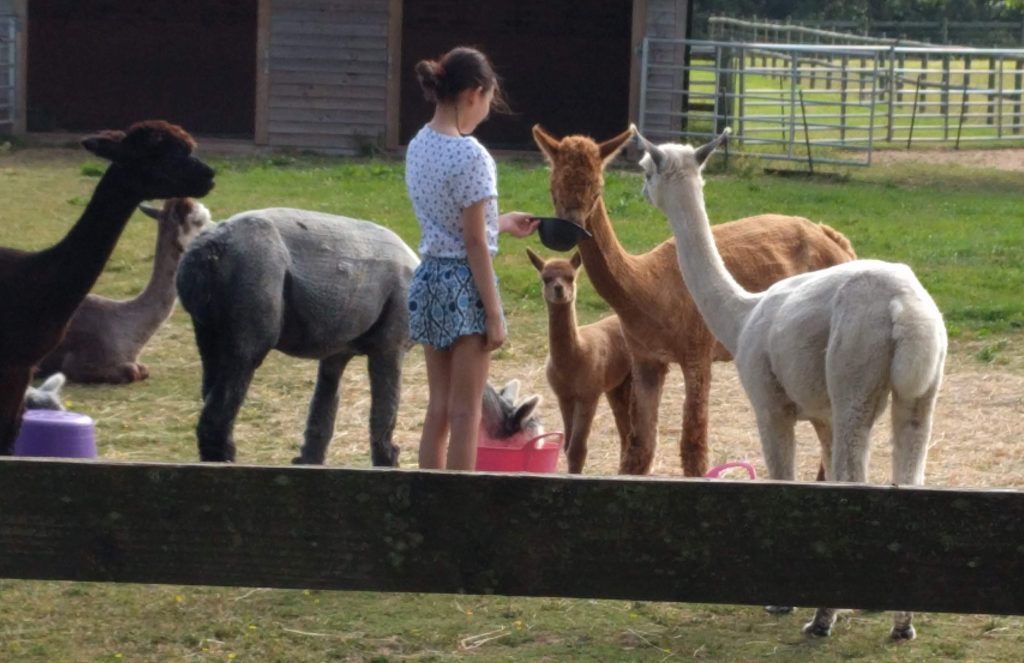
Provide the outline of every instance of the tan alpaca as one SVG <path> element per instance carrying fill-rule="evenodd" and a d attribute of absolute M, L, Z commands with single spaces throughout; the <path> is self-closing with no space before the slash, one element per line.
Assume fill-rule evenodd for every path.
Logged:
<path fill-rule="evenodd" d="M 582 473 L 587 454 L 589 434 L 601 395 L 606 396 L 619 432 L 621 445 L 620 458 L 624 458 L 630 430 L 629 411 L 632 392 L 630 373 L 630 357 L 617 315 L 611 315 L 589 325 L 578 328 L 575 309 L 575 278 L 582 261 L 578 251 L 570 260 L 558 259 L 545 260 L 527 248 L 527 254 L 540 275 L 549 318 L 549 353 L 546 365 L 546 377 L 557 398 L 563 421 L 569 473 Z"/>
<path fill-rule="evenodd" d="M 617 313 L 633 360 L 632 372 L 633 392 L 630 437 L 619 468 L 621 473 L 649 473 L 657 441 L 658 407 L 669 364 L 680 364 L 686 382 L 681 445 L 682 466 L 686 476 L 701 476 L 708 470 L 708 404 L 712 360 L 731 360 L 729 353 L 712 336 L 684 285 L 677 261 L 675 239 L 669 239 L 641 256 L 627 253 L 617 239 L 603 202 L 603 170 L 633 135 L 632 129 L 600 144 L 584 136 L 569 136 L 559 141 L 535 125 L 533 137 L 551 164 L 551 192 L 557 215 L 587 227 L 593 236 L 579 243 L 583 264 L 596 290 Z M 856 257 L 848 240 L 835 230 L 803 218 L 770 214 L 747 218 L 715 226 L 713 231 L 719 252 L 736 280 L 751 292 L 760 292 L 783 277 L 849 261 Z"/>

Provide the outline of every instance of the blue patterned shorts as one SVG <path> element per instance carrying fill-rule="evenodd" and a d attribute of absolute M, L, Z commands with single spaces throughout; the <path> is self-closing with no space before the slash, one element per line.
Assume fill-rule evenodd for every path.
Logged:
<path fill-rule="evenodd" d="M 410 285 L 408 300 L 412 341 L 429 345 L 439 349 L 447 349 L 460 337 L 477 334 L 486 334 L 486 314 L 467 260 L 460 258 L 425 257 L 416 270 Z"/>

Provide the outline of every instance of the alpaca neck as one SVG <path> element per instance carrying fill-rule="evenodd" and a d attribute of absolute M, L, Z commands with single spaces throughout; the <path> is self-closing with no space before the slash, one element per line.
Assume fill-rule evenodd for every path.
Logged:
<path fill-rule="evenodd" d="M 95 283 L 109 258 L 127 222 L 142 199 L 124 184 L 120 166 L 115 164 L 110 166 L 96 187 L 84 213 L 63 239 L 50 248 L 36 255 L 37 283 L 46 289 L 50 310 L 71 314 Z"/>
<path fill-rule="evenodd" d="M 150 279 L 145 289 L 136 297 L 125 304 L 136 312 L 141 325 L 158 327 L 172 312 L 176 299 L 175 275 L 183 250 L 179 242 L 176 227 L 160 226 L 158 231 L 153 268 Z"/>
<path fill-rule="evenodd" d="M 555 304 L 547 302 L 548 315 L 549 347 L 549 355 L 554 359 L 567 362 L 573 367 L 576 363 L 575 358 L 580 348 L 580 339 L 574 301 L 563 304 Z"/>
<path fill-rule="evenodd" d="M 622 316 L 640 312 L 641 306 L 637 296 L 638 290 L 645 285 L 638 277 L 637 257 L 628 253 L 620 243 L 611 224 L 602 197 L 587 220 L 587 226 L 593 237 L 580 241 L 579 250 L 585 266 L 588 277 L 596 290 L 607 303 Z"/>
<path fill-rule="evenodd" d="M 700 177 L 686 177 L 674 183 L 681 188 L 668 202 L 665 211 L 675 234 L 678 260 L 686 286 L 710 330 L 732 355 L 736 354 L 739 334 L 759 297 L 740 286 L 727 269 L 717 249 L 706 212 Z"/>

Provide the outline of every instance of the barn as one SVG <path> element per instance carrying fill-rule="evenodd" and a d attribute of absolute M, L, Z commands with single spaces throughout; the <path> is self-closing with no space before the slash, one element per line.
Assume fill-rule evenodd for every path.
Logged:
<path fill-rule="evenodd" d="M 12 60 L 5 75 L 12 82 L 8 118 L 12 132 L 82 132 L 125 125 L 143 117 L 161 117 L 181 124 L 197 135 L 227 138 L 269 146 L 352 154 L 399 149 L 430 114 L 411 73 L 416 60 L 437 56 L 455 44 L 475 44 L 490 55 L 502 77 L 514 112 L 485 123 L 477 134 L 492 148 L 532 149 L 529 127 L 538 121 L 555 133 L 580 132 L 604 138 L 620 131 L 638 116 L 640 81 L 639 47 L 644 36 L 685 37 L 692 0 L 363 0 L 156 0 L 142 3 L 129 0 L 0 0 L 0 16 L 13 17 Z"/>

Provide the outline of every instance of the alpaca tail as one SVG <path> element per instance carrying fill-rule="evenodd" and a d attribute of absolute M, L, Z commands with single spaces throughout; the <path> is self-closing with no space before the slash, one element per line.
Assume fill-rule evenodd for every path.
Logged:
<path fill-rule="evenodd" d="M 890 302 L 890 308 L 895 346 L 891 368 L 891 379 L 893 388 L 897 394 L 906 399 L 918 398 L 936 386 L 941 379 L 947 346 L 947 337 L 942 315 L 928 293 L 918 284 L 917 290 L 895 298 Z"/>
<path fill-rule="evenodd" d="M 841 250 L 849 255 L 850 261 L 857 258 L 854 248 L 848 238 L 842 233 L 823 223 L 819 223 L 818 225 L 827 237 L 837 245 Z"/>

